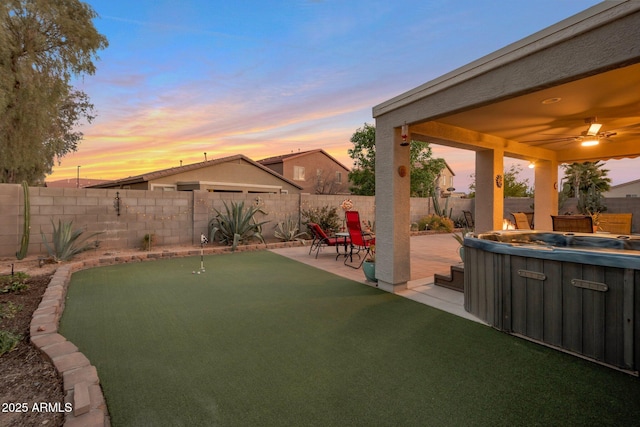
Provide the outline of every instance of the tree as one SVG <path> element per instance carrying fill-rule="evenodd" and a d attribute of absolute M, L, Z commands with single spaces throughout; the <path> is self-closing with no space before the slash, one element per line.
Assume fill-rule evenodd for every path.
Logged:
<path fill-rule="evenodd" d="M 603 168 L 605 164 L 597 162 L 574 163 L 570 165 L 563 165 L 564 172 L 562 193 L 564 197 L 578 197 L 578 209 L 582 214 L 605 211 L 607 207 L 604 206 L 602 194 L 610 189 L 611 179 L 607 177 L 608 170 Z"/>
<path fill-rule="evenodd" d="M 349 174 L 349 180 L 351 184 L 350 191 L 356 195 L 375 195 L 375 126 L 365 123 L 363 127 L 356 130 L 350 141 L 354 144 L 354 147 L 348 150 L 348 154 L 354 161 L 354 167 Z M 427 197 L 431 195 L 434 187 L 434 182 L 437 176 L 442 170 L 445 164 L 443 159 L 433 159 L 431 149 L 427 142 L 411 141 L 410 146 L 410 191 L 412 196 Z"/>
<path fill-rule="evenodd" d="M 410 176 L 411 180 L 410 185 L 410 194 L 414 197 L 429 197 L 436 193 L 435 183 L 438 176 L 445 167 L 445 162 L 442 158 L 432 159 L 432 151 L 428 143 L 419 141 L 411 141 L 410 150 L 410 161 L 411 167 Z"/>
<path fill-rule="evenodd" d="M 350 191 L 356 195 L 375 195 L 375 126 L 365 123 L 363 127 L 358 129 L 352 136 L 350 141 L 355 145 L 347 151 L 349 155 L 354 161 L 354 167 L 349 173 L 348 177 L 351 184 Z"/>
<path fill-rule="evenodd" d="M 95 73 L 94 59 L 97 51 L 108 46 L 106 38 L 97 32 L 91 20 L 97 16 L 91 7 L 78 0 L 5 0 L 0 7 L 0 182 L 13 183 L 25 180 L 32 184 L 43 180 L 46 174 L 50 173 L 55 160 L 71 152 L 76 151 L 83 134 L 75 129 L 84 120 L 89 123 L 93 120 L 93 106 L 85 93 L 72 87 L 70 83 L 71 78 Z"/>
<path fill-rule="evenodd" d="M 569 165 L 562 165 L 564 170 L 563 185 L 562 191 L 566 193 L 568 197 L 579 197 L 581 193 L 586 193 L 593 185 L 600 193 L 608 191 L 610 188 L 611 179 L 607 177 L 609 170 L 603 168 L 605 164 L 597 162 L 574 163 Z"/>
<path fill-rule="evenodd" d="M 528 178 L 520 181 L 519 176 L 523 169 L 521 165 L 511 165 L 510 169 L 504 173 L 504 197 L 533 197 L 533 191 L 530 187 Z"/>
<path fill-rule="evenodd" d="M 338 180 L 336 171 L 332 170 L 321 170 L 319 174 L 315 175 L 312 179 L 314 180 L 314 188 L 315 194 L 339 194 L 347 192 L 347 186 L 341 174 L 341 180 Z"/>
<path fill-rule="evenodd" d="M 503 177 L 503 197 L 533 197 L 533 189 L 529 187 L 529 182 L 528 178 L 520 180 L 519 176 L 523 169 L 521 165 L 511 165 L 508 171 L 505 170 Z M 471 190 L 470 196 L 474 198 L 476 185 L 475 180 L 475 174 L 472 174 L 473 181 L 469 186 L 470 192 Z"/>

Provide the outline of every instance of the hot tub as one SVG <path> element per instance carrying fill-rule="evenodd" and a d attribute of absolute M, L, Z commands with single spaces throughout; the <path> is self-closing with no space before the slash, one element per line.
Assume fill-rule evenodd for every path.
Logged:
<path fill-rule="evenodd" d="M 497 329 L 520 336 L 618 368 L 637 374 L 640 362 L 640 236 L 527 231 L 526 230 L 492 232 L 464 238 L 465 278 L 464 290 L 466 310 Z"/>

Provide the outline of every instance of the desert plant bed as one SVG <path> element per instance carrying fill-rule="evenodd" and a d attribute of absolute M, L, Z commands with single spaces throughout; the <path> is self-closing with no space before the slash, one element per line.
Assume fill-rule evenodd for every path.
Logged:
<path fill-rule="evenodd" d="M 13 276 L 9 274 L 0 276 L 0 340 L 3 348 L 14 347 L 0 356 L 0 419 L 0 426 L 29 426 L 44 425 L 52 427 L 61 426 L 64 420 L 64 412 L 33 410 L 42 402 L 64 407 L 64 396 L 61 379 L 53 365 L 40 350 L 36 349 L 29 341 L 29 328 L 34 310 L 36 309 L 49 282 L 50 275 L 29 276 L 17 271 Z M 11 336 L 19 338 L 17 342 L 7 345 Z"/>

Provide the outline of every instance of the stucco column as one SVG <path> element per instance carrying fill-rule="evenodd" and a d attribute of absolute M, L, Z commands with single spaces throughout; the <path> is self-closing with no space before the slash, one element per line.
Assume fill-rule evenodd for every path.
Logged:
<path fill-rule="evenodd" d="M 558 190 L 559 186 L 558 177 L 558 165 L 557 161 L 549 161 L 537 160 L 534 173 L 535 192 L 534 197 L 534 228 L 540 230 L 552 230 L 552 224 L 551 215 L 556 215 L 558 211 Z"/>
<path fill-rule="evenodd" d="M 503 196 L 504 176 L 504 168 L 503 163 L 504 151 L 488 149 L 476 152 L 476 184 L 475 207 L 475 232 L 483 232 L 502 229 L 504 200 Z"/>
<path fill-rule="evenodd" d="M 383 119 L 377 117 L 376 122 L 376 274 L 378 281 L 378 287 L 389 292 L 393 292 L 405 289 L 407 282 L 410 278 L 410 185 L 409 162 L 409 146 L 400 146 L 401 139 L 400 128 L 395 128 Z M 401 166 L 406 170 L 405 176 L 401 176 Z"/>

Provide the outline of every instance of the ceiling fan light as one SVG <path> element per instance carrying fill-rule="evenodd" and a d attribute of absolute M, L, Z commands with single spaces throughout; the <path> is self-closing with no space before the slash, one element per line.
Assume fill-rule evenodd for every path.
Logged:
<path fill-rule="evenodd" d="M 587 135 L 589 136 L 593 136 L 597 135 L 599 131 L 602 126 L 602 124 L 596 123 L 590 123 L 589 127 L 587 131 Z"/>
<path fill-rule="evenodd" d="M 599 139 L 597 138 L 589 138 L 582 141 L 581 145 L 585 147 L 598 145 L 599 143 Z"/>

